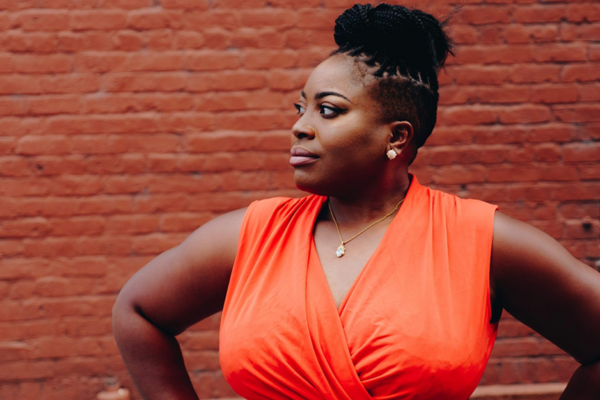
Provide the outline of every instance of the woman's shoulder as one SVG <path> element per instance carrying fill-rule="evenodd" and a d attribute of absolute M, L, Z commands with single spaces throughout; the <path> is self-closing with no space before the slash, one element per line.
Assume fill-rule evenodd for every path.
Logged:
<path fill-rule="evenodd" d="M 488 225 L 493 224 L 495 212 L 499 209 L 498 205 L 487 202 L 479 199 L 464 197 L 438 189 L 426 188 L 430 204 L 431 209 L 435 210 L 444 215 L 446 220 L 451 219 L 461 224 L 467 224 L 472 223 L 478 225 L 482 223 Z"/>
<path fill-rule="evenodd" d="M 320 203 L 322 199 L 322 196 L 314 195 L 308 195 L 300 198 L 284 197 L 275 197 L 257 200 L 251 203 L 248 207 L 247 214 L 251 214 L 257 216 L 266 216 L 276 214 L 286 213 L 291 211 L 295 211 L 301 208 L 310 208 Z"/>

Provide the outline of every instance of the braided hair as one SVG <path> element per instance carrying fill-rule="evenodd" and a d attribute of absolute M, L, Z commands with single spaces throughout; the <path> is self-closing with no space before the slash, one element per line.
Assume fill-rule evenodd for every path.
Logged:
<path fill-rule="evenodd" d="M 439 99 L 437 75 L 444 64 L 449 53 L 453 54 L 450 40 L 443 29 L 448 20 L 441 22 L 431 15 L 416 9 L 412 10 L 398 5 L 380 4 L 376 6 L 357 4 L 340 15 L 336 21 L 334 36 L 338 49 L 331 54 L 346 54 L 368 66 L 376 82 L 370 88 L 370 94 L 381 102 L 380 113 L 384 121 L 407 120 L 413 125 L 415 150 L 422 146 L 430 135 L 436 123 L 437 104 Z"/>

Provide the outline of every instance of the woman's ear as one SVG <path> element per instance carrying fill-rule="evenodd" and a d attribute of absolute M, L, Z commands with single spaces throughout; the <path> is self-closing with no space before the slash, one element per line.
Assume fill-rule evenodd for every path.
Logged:
<path fill-rule="evenodd" d="M 411 123 L 407 121 L 395 121 L 390 124 L 390 131 L 391 135 L 389 143 L 389 149 L 393 149 L 399 154 L 405 149 L 409 146 L 413 139 L 414 131 Z"/>

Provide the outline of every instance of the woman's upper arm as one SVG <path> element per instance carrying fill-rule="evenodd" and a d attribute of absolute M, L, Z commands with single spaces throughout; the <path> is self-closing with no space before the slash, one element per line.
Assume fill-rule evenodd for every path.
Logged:
<path fill-rule="evenodd" d="M 600 273 L 576 259 L 554 239 L 536 228 L 496 211 L 491 264 L 491 283 L 496 301 L 517 319 L 529 326 L 567 352 L 582 364 L 600 361 Z"/>
<path fill-rule="evenodd" d="M 246 209 L 244 208 L 217 217 L 196 230 L 182 244 L 159 255 L 136 273 L 123 288 L 115 306 L 116 311 L 122 306 L 133 308 L 145 318 L 165 332 L 175 335 L 180 333 L 193 324 L 223 309 L 224 300 L 237 250 L 238 240 L 242 222 Z"/>

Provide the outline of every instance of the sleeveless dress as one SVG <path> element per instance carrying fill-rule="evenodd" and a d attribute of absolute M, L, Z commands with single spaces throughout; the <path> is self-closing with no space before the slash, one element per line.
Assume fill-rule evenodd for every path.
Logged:
<path fill-rule="evenodd" d="M 497 323 L 491 324 L 489 274 L 495 206 L 478 200 L 464 199 L 422 186 L 414 176 L 402 206 L 387 229 L 382 240 L 337 309 L 319 260 L 313 238 L 314 223 L 327 197 L 312 195 L 298 199 L 274 198 L 251 203 L 243 220 L 237 256 L 232 272 L 222 316 L 220 334 L 220 361 L 224 377 L 237 393 L 247 399 L 308 399 L 383 400 L 394 399 L 443 400 L 468 399 L 481 378 L 497 334 Z"/>

